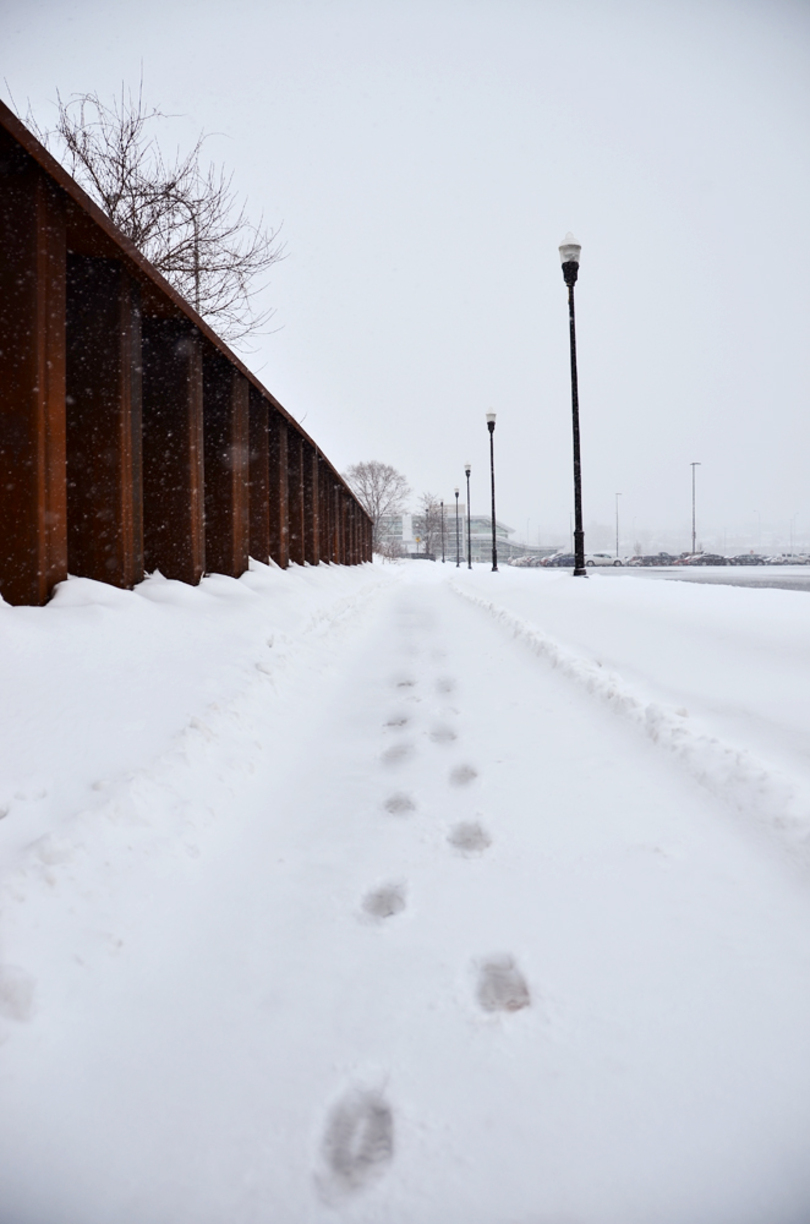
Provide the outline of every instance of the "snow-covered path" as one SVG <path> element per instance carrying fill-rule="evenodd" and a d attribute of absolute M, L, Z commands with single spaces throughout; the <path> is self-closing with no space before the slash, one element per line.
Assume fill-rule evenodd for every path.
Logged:
<path fill-rule="evenodd" d="M 0 1218 L 4 1224 L 292 1224 L 340 1220 L 398 1224 L 610 1224 L 802 1224 L 810 1210 L 810 896 L 804 876 L 633 723 L 528 639 L 482 606 L 485 578 L 413 565 L 363 576 L 299 635 L 273 634 L 253 679 L 201 715 L 162 758 L 8 873 L 0 915 L 7 1004 L 0 1051 Z"/>

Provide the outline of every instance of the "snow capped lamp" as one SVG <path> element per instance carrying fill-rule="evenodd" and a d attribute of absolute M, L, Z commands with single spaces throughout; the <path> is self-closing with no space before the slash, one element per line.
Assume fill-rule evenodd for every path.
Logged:
<path fill-rule="evenodd" d="M 559 247 L 563 276 L 568 292 L 570 353 L 572 406 L 574 480 L 574 551 L 575 559 L 573 577 L 586 577 L 582 512 L 580 436 L 576 344 L 574 289 L 577 280 L 581 248 L 572 233 L 568 232 Z"/>
<path fill-rule="evenodd" d="M 491 498 L 492 557 L 492 572 L 498 572 L 496 528 L 495 489 L 494 444 L 494 435 L 496 415 L 493 411 L 486 414 L 486 418 L 490 439 Z"/>
<path fill-rule="evenodd" d="M 565 282 L 569 287 L 576 283 L 580 258 L 581 246 L 575 239 L 573 234 L 569 231 L 559 246 L 559 250 Z"/>

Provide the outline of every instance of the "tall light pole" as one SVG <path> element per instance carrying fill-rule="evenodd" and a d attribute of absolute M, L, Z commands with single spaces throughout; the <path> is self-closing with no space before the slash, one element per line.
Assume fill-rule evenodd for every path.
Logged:
<path fill-rule="evenodd" d="M 491 412 L 486 414 L 487 425 L 490 439 L 491 492 L 492 543 L 492 572 L 498 572 L 496 534 L 495 484 L 494 453 L 494 434 L 496 418 L 496 413 Z"/>
<path fill-rule="evenodd" d="M 455 487 L 454 491 L 455 497 L 455 511 L 456 533 L 456 567 L 460 567 L 460 536 L 459 513 L 459 488 Z"/>
<path fill-rule="evenodd" d="M 573 576 L 588 576 L 585 566 L 581 495 L 581 463 L 575 321 L 574 288 L 577 280 L 581 247 L 569 231 L 559 249 L 563 275 L 568 291 L 572 407 L 574 486 L 574 550 L 575 562 Z"/>
<path fill-rule="evenodd" d="M 471 517 L 470 494 L 470 481 L 471 465 L 468 461 L 465 465 L 467 506 L 467 555 L 468 569 L 471 569 Z"/>
<path fill-rule="evenodd" d="M 440 503 L 441 519 L 441 532 L 442 554 L 442 563 L 445 564 L 445 518 L 444 503 L 442 499 Z"/>
<path fill-rule="evenodd" d="M 693 462 L 690 464 L 692 472 L 692 554 L 696 554 L 696 523 L 695 500 L 695 469 L 702 464 L 698 462 Z"/>
<path fill-rule="evenodd" d="M 615 493 L 615 510 L 616 532 L 616 558 L 618 559 L 620 554 L 619 539 L 620 539 L 619 532 L 619 499 L 622 493 Z"/>

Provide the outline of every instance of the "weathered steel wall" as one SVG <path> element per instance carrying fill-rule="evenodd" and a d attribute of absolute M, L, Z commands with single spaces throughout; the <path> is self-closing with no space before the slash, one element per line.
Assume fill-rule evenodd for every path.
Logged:
<path fill-rule="evenodd" d="M 249 555 L 263 562 L 357 564 L 371 559 L 371 523 L 354 495 L 314 442 L 194 311 L 165 281 L 15 117 L 0 102 L 0 595 L 11 604 L 42 604 L 69 572 L 129 589 L 155 568 L 172 578 L 196 584 L 206 571 L 238 576 L 247 569 Z"/>

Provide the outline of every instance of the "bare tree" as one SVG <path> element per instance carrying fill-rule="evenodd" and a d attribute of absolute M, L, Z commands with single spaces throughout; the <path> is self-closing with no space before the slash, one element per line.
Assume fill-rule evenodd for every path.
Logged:
<path fill-rule="evenodd" d="M 414 524 L 419 530 L 425 553 L 434 557 L 441 551 L 441 504 L 439 499 L 431 493 L 425 493 L 420 497 L 418 513 L 415 517 Z"/>
<path fill-rule="evenodd" d="M 410 491 L 406 478 L 393 467 L 378 461 L 368 461 L 354 464 L 344 473 L 344 477 L 371 518 L 373 526 L 373 550 L 379 552 L 384 542 L 383 520 L 387 517 L 403 514 Z"/>
<path fill-rule="evenodd" d="M 75 94 L 65 102 L 57 92 L 58 117 L 55 129 L 41 130 L 29 112 L 26 120 L 43 143 L 64 163 L 69 172 L 172 285 L 226 340 L 237 341 L 266 323 L 272 311 L 256 312 L 253 299 L 263 286 L 259 280 L 284 253 L 276 231 L 251 223 L 232 186 L 232 176 L 211 164 L 204 168 L 201 161 L 206 135 L 202 133 L 189 153 L 165 160 L 152 129 L 168 115 L 143 103 L 142 82 L 136 95 L 124 92 L 109 105 L 96 93 Z"/>

